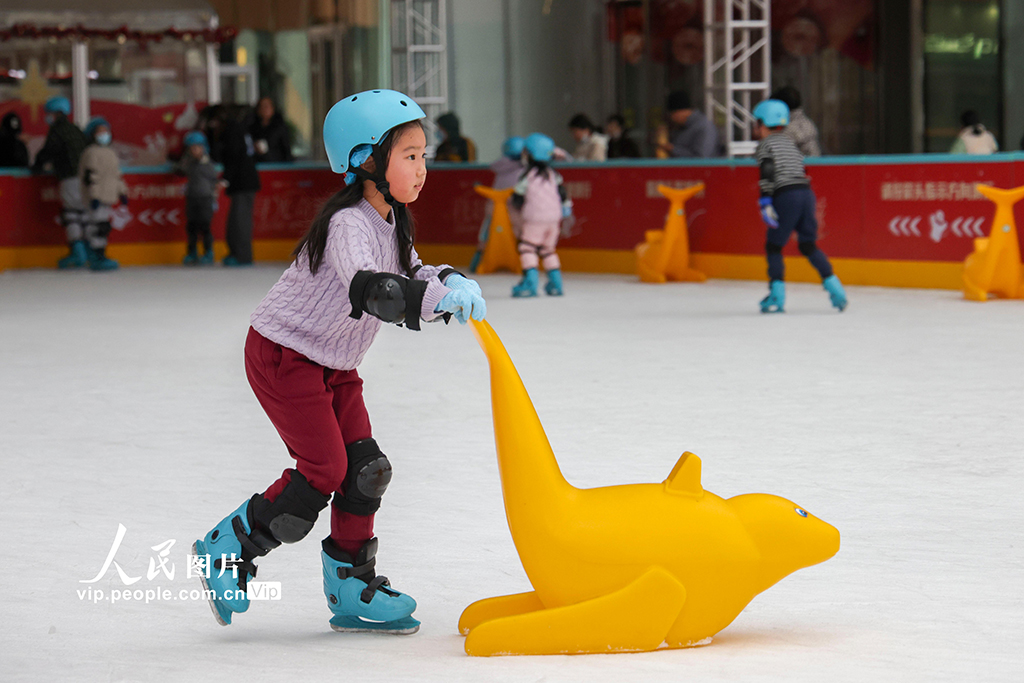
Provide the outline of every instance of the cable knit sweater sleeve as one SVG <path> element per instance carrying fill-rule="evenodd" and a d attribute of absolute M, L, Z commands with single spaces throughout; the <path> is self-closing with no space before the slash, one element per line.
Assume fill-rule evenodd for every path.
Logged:
<path fill-rule="evenodd" d="M 338 275 L 342 282 L 350 283 L 357 272 L 363 271 L 400 273 L 401 269 L 399 264 L 393 224 L 377 219 L 363 207 L 364 211 L 338 211 L 332 219 L 324 260 Z M 439 314 L 435 310 L 440 301 L 450 290 L 435 277 L 441 268 L 426 266 L 417 270 L 414 278 L 427 281 L 427 290 L 424 295 L 421 307 L 421 317 L 427 321 L 437 318 Z M 412 256 L 413 268 L 421 264 L 414 250 Z"/>

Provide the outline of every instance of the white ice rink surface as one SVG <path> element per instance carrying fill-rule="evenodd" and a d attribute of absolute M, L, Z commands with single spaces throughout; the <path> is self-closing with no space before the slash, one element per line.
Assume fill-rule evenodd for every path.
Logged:
<path fill-rule="evenodd" d="M 283 600 L 256 602 L 228 628 L 217 626 L 205 601 L 90 602 L 77 591 L 124 588 L 114 566 L 93 585 L 121 523 L 128 529 L 114 560 L 143 589 L 198 589 L 184 573 L 190 543 L 256 491 L 262 491 L 291 461 L 246 383 L 241 356 L 249 315 L 283 267 L 263 266 L 248 270 L 135 268 L 113 273 L 6 272 L 0 275 L 0 432 L 4 473 L 0 480 L 0 641 L 0 679 L 39 681 L 855 681 L 1020 681 L 1024 667 L 1024 419 L 1024 302 L 967 303 L 955 292 L 850 287 L 850 309 L 836 314 L 819 286 L 791 284 L 786 315 L 757 314 L 764 283 L 715 281 L 702 285 L 642 286 L 629 277 L 568 275 L 564 299 L 511 300 L 509 274 L 481 278 L 491 321 L 520 370 L 568 481 L 582 487 L 663 480 L 683 449 L 702 457 L 704 487 L 722 496 L 764 491 L 789 498 L 840 529 L 843 547 L 825 564 L 799 571 L 755 599 L 707 648 L 594 656 L 468 658 L 456 626 L 460 611 L 475 599 L 530 589 L 506 527 L 495 456 L 486 361 L 468 327 L 433 325 L 418 333 L 385 326 L 360 370 L 376 438 L 393 463 L 396 474 L 377 518 L 378 570 L 419 601 L 420 633 L 407 637 L 333 634 L 321 585 L 319 541 L 330 528 L 326 514 L 304 543 L 279 548 L 262 560 L 258 579 L 283 582 Z M 147 576 L 154 547 L 173 539 L 174 578 Z"/>

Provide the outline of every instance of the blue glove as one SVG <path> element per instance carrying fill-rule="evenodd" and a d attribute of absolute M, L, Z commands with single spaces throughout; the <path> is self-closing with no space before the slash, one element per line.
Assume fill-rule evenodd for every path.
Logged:
<path fill-rule="evenodd" d="M 779 225 L 778 220 L 778 216 L 774 208 L 772 197 L 768 196 L 762 196 L 759 200 L 759 205 L 762 218 L 766 225 L 770 228 L 777 228 Z"/>
<path fill-rule="evenodd" d="M 482 292 L 477 282 L 471 279 L 466 278 L 458 273 L 451 273 L 446 279 L 445 284 L 449 289 L 456 290 L 463 290 L 468 291 L 478 296 L 482 296 Z"/>
<path fill-rule="evenodd" d="M 129 202 L 129 198 L 128 198 L 127 194 L 122 194 L 120 197 L 120 202 L 122 206 L 127 207 Z"/>
<path fill-rule="evenodd" d="M 474 293 L 468 289 L 454 289 L 443 297 L 434 312 L 447 312 L 453 314 L 461 324 L 466 324 L 470 318 L 477 320 L 483 320 L 486 314 L 486 304 L 481 295 Z"/>
<path fill-rule="evenodd" d="M 94 198 L 90 201 L 90 206 L 93 211 L 97 210 L 99 208 L 100 204 L 99 200 Z"/>

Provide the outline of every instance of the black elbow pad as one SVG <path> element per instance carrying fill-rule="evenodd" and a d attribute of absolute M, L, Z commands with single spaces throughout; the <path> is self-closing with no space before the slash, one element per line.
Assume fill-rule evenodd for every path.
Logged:
<path fill-rule="evenodd" d="M 760 162 L 760 179 L 768 181 L 774 181 L 775 173 L 775 164 L 774 160 L 770 158 L 766 158 Z"/>
<path fill-rule="evenodd" d="M 365 312 L 385 322 L 397 324 L 405 324 L 410 330 L 420 330 L 420 315 L 423 297 L 427 288 L 426 282 L 390 273 L 377 273 L 370 271 L 359 271 L 353 278 L 349 292 L 352 308 L 351 317 L 358 319 Z"/>

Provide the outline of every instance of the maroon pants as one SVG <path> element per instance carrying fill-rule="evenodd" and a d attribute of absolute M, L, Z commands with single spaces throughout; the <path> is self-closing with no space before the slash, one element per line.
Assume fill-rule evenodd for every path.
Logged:
<path fill-rule="evenodd" d="M 326 495 L 341 496 L 348 463 L 345 445 L 371 437 L 371 427 L 362 394 L 362 381 L 355 370 L 341 371 L 323 367 L 291 349 L 272 342 L 250 327 L 245 346 L 245 369 L 252 389 L 296 462 L 295 467 L 315 489 Z M 373 515 L 359 516 L 343 511 L 331 505 L 331 538 L 340 549 L 354 556 L 366 540 L 373 536 Z M 287 469 L 263 494 L 268 501 L 274 501 L 290 480 L 291 469 Z"/>

